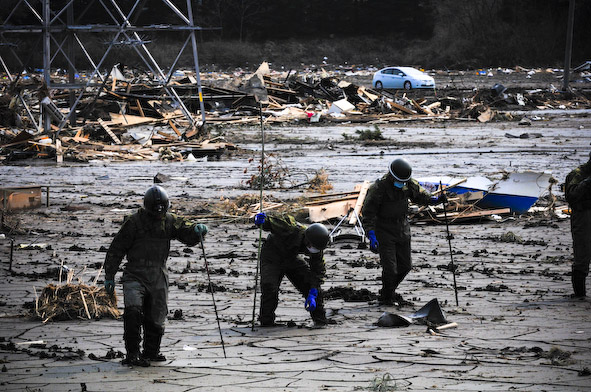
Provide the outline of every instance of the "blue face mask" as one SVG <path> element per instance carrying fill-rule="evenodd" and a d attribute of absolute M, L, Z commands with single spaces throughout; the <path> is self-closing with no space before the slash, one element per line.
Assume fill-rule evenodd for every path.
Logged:
<path fill-rule="evenodd" d="M 394 182 L 394 186 L 397 188 L 401 189 L 407 184 L 404 182 L 400 182 L 396 180 Z"/>

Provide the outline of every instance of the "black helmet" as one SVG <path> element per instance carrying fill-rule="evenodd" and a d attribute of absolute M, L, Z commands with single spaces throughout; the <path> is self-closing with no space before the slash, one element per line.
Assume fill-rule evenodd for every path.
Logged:
<path fill-rule="evenodd" d="M 165 190 L 161 187 L 157 185 L 154 185 L 146 191 L 144 198 L 144 206 L 146 210 L 155 214 L 165 214 L 169 207 L 169 199 L 167 194 Z"/>
<path fill-rule="evenodd" d="M 329 233 L 327 229 L 323 224 L 319 223 L 314 223 L 307 228 L 305 232 L 305 239 L 315 248 L 319 250 L 323 250 L 328 246 L 329 240 Z"/>
<path fill-rule="evenodd" d="M 397 180 L 401 182 L 407 182 L 411 178 L 412 170 L 411 166 L 404 158 L 398 158 L 391 162 L 389 167 L 389 171 L 392 176 Z"/>

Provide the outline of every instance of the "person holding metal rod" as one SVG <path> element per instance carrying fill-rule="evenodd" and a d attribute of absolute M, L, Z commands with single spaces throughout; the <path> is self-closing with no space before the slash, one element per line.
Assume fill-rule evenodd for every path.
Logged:
<path fill-rule="evenodd" d="M 382 286 L 378 300 L 380 304 L 387 305 L 402 304 L 403 298 L 395 291 L 411 269 L 411 239 L 410 226 L 407 216 L 409 199 L 414 202 L 421 205 L 431 205 L 443 203 L 447 200 L 443 193 L 439 196 L 432 196 L 428 191 L 421 187 L 417 181 L 411 177 L 412 171 L 411 165 L 404 158 L 397 158 L 390 163 L 388 172 L 370 186 L 363 204 L 362 211 L 363 224 L 369 241 L 370 250 L 375 253 L 379 253 L 382 270 Z"/>
<path fill-rule="evenodd" d="M 589 267 L 591 259 L 591 153 L 588 161 L 571 171 L 567 176 L 565 182 L 565 196 L 571 209 L 571 231 L 573 246 L 574 261 L 572 267 L 571 281 L 574 292 L 572 298 L 582 298 L 586 297 L 586 279 L 589 272 Z"/>
<path fill-rule="evenodd" d="M 266 231 L 270 232 L 261 249 L 261 300 L 259 316 L 260 325 L 264 327 L 276 326 L 275 319 L 279 296 L 279 289 L 282 279 L 286 276 L 292 283 L 305 299 L 304 306 L 309 312 L 316 326 L 325 326 L 330 322 L 326 317 L 323 302 L 323 294 L 321 288 L 326 272 L 323 251 L 329 244 L 329 232 L 323 224 L 315 223 L 307 227 L 299 223 L 291 215 L 275 216 L 270 216 L 263 212 L 259 212 L 254 219 L 254 223 Z"/>
<path fill-rule="evenodd" d="M 115 276 L 124 257 L 128 257 L 122 275 L 124 302 L 124 337 L 126 357 L 121 363 L 134 366 L 149 366 L 151 361 L 164 361 L 167 359 L 160 352 L 161 339 L 164 333 L 166 317 L 168 313 L 167 301 L 168 297 L 168 275 L 166 263 L 169 253 L 171 240 L 176 239 L 190 247 L 199 243 L 208 231 L 207 226 L 191 222 L 183 218 L 168 212 L 170 204 L 167 193 L 162 187 L 155 185 L 147 190 L 144 196 L 143 205 L 138 211 L 126 218 L 121 228 L 112 241 L 104 261 L 105 277 L 104 285 L 107 292 L 112 295 L 115 288 Z M 143 327 L 143 352 L 140 353 L 141 331 Z"/>

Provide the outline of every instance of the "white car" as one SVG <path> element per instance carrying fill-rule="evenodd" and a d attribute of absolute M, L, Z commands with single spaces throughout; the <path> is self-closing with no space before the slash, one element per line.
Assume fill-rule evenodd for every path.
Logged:
<path fill-rule="evenodd" d="M 372 84 L 377 90 L 386 89 L 402 89 L 409 90 L 419 88 L 435 88 L 435 83 L 434 78 L 419 70 L 411 67 L 388 67 L 380 70 L 374 74 Z"/>

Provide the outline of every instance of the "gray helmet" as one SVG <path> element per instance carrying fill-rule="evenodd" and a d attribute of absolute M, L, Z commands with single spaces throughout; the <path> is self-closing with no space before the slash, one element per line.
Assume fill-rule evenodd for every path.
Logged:
<path fill-rule="evenodd" d="M 155 214 L 165 214 L 169 207 L 169 199 L 167 194 L 165 190 L 161 187 L 157 185 L 154 185 L 146 191 L 144 198 L 144 206 L 146 210 Z"/>
<path fill-rule="evenodd" d="M 329 233 L 327 229 L 323 224 L 319 223 L 314 223 L 307 228 L 305 232 L 305 237 L 308 242 L 315 248 L 319 250 L 323 250 L 328 246 L 329 240 Z"/>
<path fill-rule="evenodd" d="M 390 163 L 389 170 L 390 174 L 397 180 L 401 182 L 407 182 L 411 178 L 412 170 L 411 165 L 405 159 L 401 158 L 397 158 Z"/>

